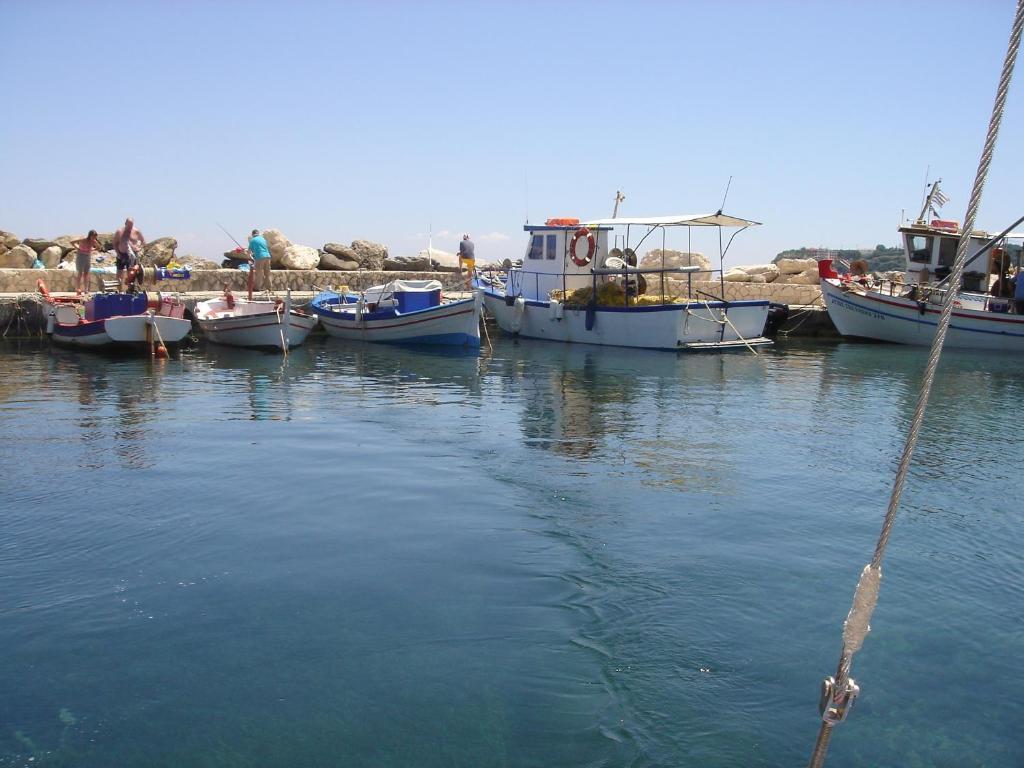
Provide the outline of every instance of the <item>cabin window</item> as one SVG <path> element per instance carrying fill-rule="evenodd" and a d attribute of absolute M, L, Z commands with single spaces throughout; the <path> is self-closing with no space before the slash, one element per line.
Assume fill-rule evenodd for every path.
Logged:
<path fill-rule="evenodd" d="M 543 259 L 543 241 L 544 239 L 542 235 L 534 235 L 531 240 L 530 249 L 528 255 L 528 259 Z"/>
<path fill-rule="evenodd" d="M 952 267 L 954 262 L 958 243 L 958 238 L 944 237 L 940 239 L 939 262 L 939 266 Z"/>
<path fill-rule="evenodd" d="M 546 236 L 546 258 L 552 260 L 556 258 L 556 243 L 557 239 L 556 235 L 550 234 Z"/>
<path fill-rule="evenodd" d="M 929 263 L 931 258 L 932 248 L 932 237 L 917 235 L 912 235 L 908 237 L 908 249 L 910 261 L 917 263 Z"/>

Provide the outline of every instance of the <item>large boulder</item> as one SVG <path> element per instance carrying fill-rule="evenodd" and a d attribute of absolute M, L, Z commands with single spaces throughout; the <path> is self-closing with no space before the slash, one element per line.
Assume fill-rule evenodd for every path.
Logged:
<path fill-rule="evenodd" d="M 6 251 L 11 249 L 20 243 L 20 238 L 9 232 L 0 230 L 0 250 Z"/>
<path fill-rule="evenodd" d="M 359 265 L 357 261 L 353 259 L 348 259 L 325 250 L 320 252 L 320 260 L 317 268 L 322 270 L 351 271 L 359 269 Z"/>
<path fill-rule="evenodd" d="M 318 249 L 303 245 L 291 244 L 285 250 L 280 261 L 282 268 L 294 270 L 311 270 L 316 269 L 320 261 L 320 253 Z"/>
<path fill-rule="evenodd" d="M 356 259 L 361 269 L 370 270 L 379 270 L 384 268 L 384 262 L 388 255 L 388 251 L 386 246 L 365 240 L 354 240 L 351 245 L 351 250 L 355 253 Z"/>
<path fill-rule="evenodd" d="M 145 266 L 155 266 L 164 267 L 175 258 L 175 250 L 177 246 L 177 242 L 175 238 L 169 237 L 164 237 L 149 242 L 144 246 L 140 261 Z"/>
<path fill-rule="evenodd" d="M 274 229 L 263 230 L 262 234 L 268 245 L 271 255 L 271 261 L 272 267 L 281 267 L 285 250 L 293 243 L 285 237 L 281 231 Z"/>
<path fill-rule="evenodd" d="M 788 284 L 809 285 L 817 285 L 819 282 L 819 275 L 816 265 L 814 268 L 808 269 L 798 274 L 785 276 L 778 282 L 784 282 Z"/>
<path fill-rule="evenodd" d="M 751 276 L 763 276 L 764 282 L 769 283 L 777 279 L 780 274 L 780 270 L 778 266 L 774 264 L 764 264 L 760 265 L 754 265 L 741 267 L 745 273 Z M 754 282 L 762 282 L 760 281 L 751 281 Z"/>
<path fill-rule="evenodd" d="M 197 270 L 204 270 L 219 269 L 221 266 L 214 262 L 192 254 L 187 254 L 183 256 L 175 255 L 175 263 L 194 271 Z"/>
<path fill-rule="evenodd" d="M 61 248 L 63 256 L 67 254 L 75 249 L 74 242 L 85 238 L 84 234 L 80 235 L 65 235 L 55 238 L 54 243 Z"/>
<path fill-rule="evenodd" d="M 57 268 L 61 261 L 63 256 L 63 249 L 58 245 L 52 245 L 39 253 L 39 258 L 43 263 L 46 268 L 51 269 Z"/>
<path fill-rule="evenodd" d="M 349 246 L 336 243 L 326 243 L 322 250 L 327 253 L 340 258 L 342 260 L 358 262 L 358 256 L 354 250 Z"/>
<path fill-rule="evenodd" d="M 36 252 L 31 248 L 23 244 L 17 244 L 0 256 L 0 268 L 11 268 L 26 269 L 30 268 L 37 257 Z"/>
<path fill-rule="evenodd" d="M 725 272 L 722 279 L 727 282 L 751 282 L 751 276 L 747 274 L 743 268 L 737 268 L 732 268 Z"/>
<path fill-rule="evenodd" d="M 420 256 L 406 256 L 388 257 L 383 260 L 383 269 L 386 271 L 429 271 L 431 267 L 430 259 L 425 255 Z"/>
<path fill-rule="evenodd" d="M 640 262 L 641 267 L 658 268 L 662 267 L 662 258 L 664 254 L 664 267 L 669 268 L 679 268 L 693 266 L 699 266 L 702 271 L 711 271 L 710 260 L 700 252 L 685 252 L 668 249 L 656 249 L 646 252 Z"/>
<path fill-rule="evenodd" d="M 812 258 L 798 259 L 800 258 L 780 258 L 775 262 L 782 275 L 792 275 L 801 273 L 811 269 L 816 269 L 816 261 Z M 785 280 L 780 282 L 789 282 Z"/>
<path fill-rule="evenodd" d="M 37 253 L 42 253 L 45 249 L 57 244 L 54 240 L 43 238 L 25 238 L 22 242 L 22 244 L 27 246 Z"/>

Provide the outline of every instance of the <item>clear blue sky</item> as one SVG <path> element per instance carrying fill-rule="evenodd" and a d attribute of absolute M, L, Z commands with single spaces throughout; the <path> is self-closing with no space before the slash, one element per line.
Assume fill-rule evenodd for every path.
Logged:
<path fill-rule="evenodd" d="M 729 263 L 769 261 L 780 249 L 799 246 L 866 247 L 893 242 L 901 210 L 919 206 L 926 167 L 945 180 L 948 218 L 962 218 L 986 128 L 1014 8 L 1013 0 L 948 2 L 804 2 L 338 3 L 66 2 L 0 0 L 0 90 L 7 108 L 0 124 L 0 227 L 29 237 L 114 228 L 130 213 L 147 236 L 177 235 L 180 251 L 215 257 L 231 246 L 215 224 L 219 221 L 238 237 L 253 227 L 282 229 L 293 241 L 311 245 L 365 238 L 386 243 L 393 254 L 415 254 L 432 226 L 435 246 L 452 250 L 461 231 L 473 233 L 482 259 L 522 255 L 524 218 L 610 216 L 615 189 L 624 189 L 626 216 L 715 211 L 730 175 L 734 176 L 726 210 L 765 223 L 737 237 Z M 1020 63 L 978 224 L 996 230 L 1024 212 L 1024 62 Z"/>

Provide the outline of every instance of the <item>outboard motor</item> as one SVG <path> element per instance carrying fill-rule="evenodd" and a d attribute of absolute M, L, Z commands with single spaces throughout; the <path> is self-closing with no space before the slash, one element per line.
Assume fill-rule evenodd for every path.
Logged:
<path fill-rule="evenodd" d="M 763 336 L 774 339 L 777 335 L 779 330 L 789 317 L 789 307 L 785 304 L 774 302 L 770 302 Z"/>

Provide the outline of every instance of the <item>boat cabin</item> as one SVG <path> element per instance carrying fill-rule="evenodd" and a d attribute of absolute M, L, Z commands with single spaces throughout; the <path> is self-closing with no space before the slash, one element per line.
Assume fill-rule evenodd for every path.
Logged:
<path fill-rule="evenodd" d="M 906 283 L 914 285 L 940 281 L 949 275 L 955 259 L 958 243 L 962 233 L 958 222 L 934 219 L 930 222 L 918 221 L 899 228 L 903 243 L 906 261 Z M 1007 274 L 1010 265 L 1020 265 L 1020 246 L 1003 242 L 1002 247 L 993 248 L 990 253 L 978 255 L 993 236 L 983 231 L 973 231 L 968 242 L 967 261 L 963 281 L 963 290 L 985 292 L 989 290 L 990 275 Z M 1012 234 L 1008 237 L 1020 237 Z"/>
<path fill-rule="evenodd" d="M 590 285 L 592 280 L 591 269 L 603 264 L 609 252 L 608 241 L 611 226 L 595 226 L 582 228 L 578 219 L 548 219 L 543 225 L 525 224 L 524 231 L 528 233 L 527 246 L 521 269 L 510 272 L 507 293 L 545 300 L 553 289 L 572 291 Z"/>

